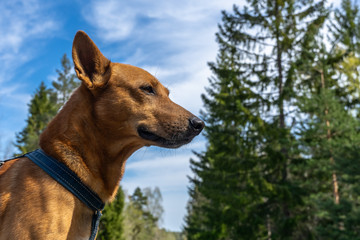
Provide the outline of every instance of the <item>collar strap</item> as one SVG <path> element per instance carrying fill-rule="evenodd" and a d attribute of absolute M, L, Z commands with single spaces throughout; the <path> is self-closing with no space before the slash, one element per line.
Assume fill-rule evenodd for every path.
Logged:
<path fill-rule="evenodd" d="M 32 161 L 42 169 L 64 187 L 91 209 L 94 211 L 92 222 L 91 231 L 91 235 L 89 240 L 95 239 L 97 233 L 99 222 L 101 216 L 101 212 L 104 208 L 104 204 L 98 195 L 91 190 L 90 188 L 83 184 L 79 177 L 64 164 L 60 162 L 48 155 L 41 149 L 38 149 L 34 151 L 23 155 L 28 158 Z"/>

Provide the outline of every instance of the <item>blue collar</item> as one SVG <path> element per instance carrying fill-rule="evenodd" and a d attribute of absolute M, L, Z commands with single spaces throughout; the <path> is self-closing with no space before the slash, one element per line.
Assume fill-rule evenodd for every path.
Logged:
<path fill-rule="evenodd" d="M 94 240 L 97 234 L 100 218 L 102 214 L 101 212 L 104 208 L 104 204 L 98 195 L 95 193 L 88 187 L 82 183 L 79 177 L 64 164 L 49 156 L 41 149 L 38 149 L 34 151 L 23 155 L 28 158 L 32 161 L 42 169 L 64 187 L 73 194 L 87 206 L 95 212 L 92 219 L 91 234 L 89 240 Z"/>

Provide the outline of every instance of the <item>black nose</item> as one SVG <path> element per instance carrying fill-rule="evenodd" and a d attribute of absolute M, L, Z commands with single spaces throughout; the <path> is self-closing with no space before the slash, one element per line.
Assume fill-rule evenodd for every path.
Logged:
<path fill-rule="evenodd" d="M 194 118 L 189 119 L 190 125 L 192 128 L 194 130 L 198 132 L 199 132 L 203 129 L 205 125 L 203 121 L 200 119 L 196 117 L 192 117 Z"/>

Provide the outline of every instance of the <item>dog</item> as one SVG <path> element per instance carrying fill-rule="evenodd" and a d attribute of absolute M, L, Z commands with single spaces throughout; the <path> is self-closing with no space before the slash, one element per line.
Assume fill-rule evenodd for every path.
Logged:
<path fill-rule="evenodd" d="M 112 62 L 103 55 L 95 44 L 85 32 L 78 31 L 73 42 L 72 54 L 76 75 L 82 82 L 79 88 L 75 90 L 68 101 L 40 135 L 39 146 L 45 153 L 63 163 L 79 177 L 81 181 L 100 197 L 104 203 L 111 202 L 114 198 L 125 169 L 125 163 L 132 153 L 143 147 L 152 145 L 168 148 L 177 148 L 189 142 L 205 128 L 203 121 L 169 99 L 169 91 L 156 78 L 146 71 L 134 66 Z M 61 239 L 89 239 L 93 212 L 82 202 L 26 157 L 20 157 L 4 164 L 0 169 L 0 240 L 17 240 L 34 239 L 38 240 Z"/>

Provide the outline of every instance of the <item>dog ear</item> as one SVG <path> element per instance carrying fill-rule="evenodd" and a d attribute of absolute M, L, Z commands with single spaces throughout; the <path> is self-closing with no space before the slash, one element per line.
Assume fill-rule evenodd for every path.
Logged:
<path fill-rule="evenodd" d="M 105 86 L 110 77 L 110 60 L 103 56 L 103 55 L 95 44 L 86 33 L 82 31 L 78 31 L 76 34 L 73 42 L 72 55 L 76 73 L 78 78 L 90 89 Z"/>

